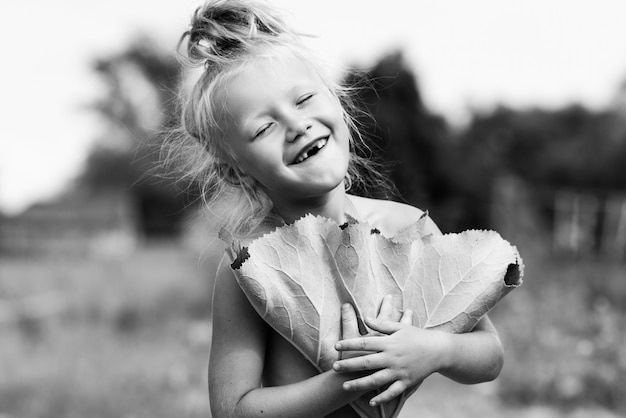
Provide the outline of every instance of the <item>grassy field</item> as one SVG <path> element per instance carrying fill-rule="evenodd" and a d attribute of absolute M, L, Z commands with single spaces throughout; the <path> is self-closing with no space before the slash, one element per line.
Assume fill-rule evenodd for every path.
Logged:
<path fill-rule="evenodd" d="M 204 257 L 192 247 L 170 243 L 144 247 L 126 255 L 105 257 L 87 253 L 0 257 L 0 418 L 131 418 L 210 417 L 206 385 L 206 372 L 211 334 L 210 305 L 212 257 Z M 492 315 L 504 341 L 507 353 L 505 370 L 495 382 L 466 387 L 436 376 L 429 379 L 406 404 L 402 417 L 471 417 L 496 418 L 617 417 L 624 413 L 626 356 L 624 266 L 586 262 L 573 264 L 564 261 L 526 260 L 528 267 L 525 285 L 503 300 Z"/>

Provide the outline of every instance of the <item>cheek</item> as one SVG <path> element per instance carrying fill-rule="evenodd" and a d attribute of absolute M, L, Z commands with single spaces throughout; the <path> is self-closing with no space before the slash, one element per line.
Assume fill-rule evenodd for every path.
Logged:
<path fill-rule="evenodd" d="M 341 148 L 347 152 L 349 152 L 350 146 L 350 131 L 343 117 L 340 117 L 336 122 L 337 127 L 336 132 L 336 136 L 338 141 Z"/>
<path fill-rule="evenodd" d="M 319 110 L 320 114 L 322 115 L 325 122 L 328 126 L 332 127 L 335 132 L 340 133 L 344 133 L 348 131 L 343 115 L 343 111 L 338 102 L 335 101 L 330 98 L 329 97 L 325 104 Z"/>
<path fill-rule="evenodd" d="M 268 146 L 257 146 L 247 149 L 242 157 L 241 162 L 241 167 L 246 169 L 247 174 L 256 177 L 262 176 L 270 172 L 274 171 L 276 166 L 281 162 L 277 160 L 276 153 Z"/>

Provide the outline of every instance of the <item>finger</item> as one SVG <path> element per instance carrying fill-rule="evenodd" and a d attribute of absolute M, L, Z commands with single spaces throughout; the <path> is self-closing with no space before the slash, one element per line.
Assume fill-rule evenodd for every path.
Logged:
<path fill-rule="evenodd" d="M 382 351 L 384 347 L 384 342 L 385 336 L 377 336 L 375 337 L 363 337 L 347 339 L 339 341 L 335 345 L 335 349 L 338 351 L 370 351 L 375 352 Z"/>
<path fill-rule="evenodd" d="M 387 364 L 384 360 L 384 355 L 380 353 L 374 353 L 348 359 L 336 361 L 333 365 L 333 369 L 337 372 L 352 372 L 370 370 L 374 370 L 384 368 Z"/>
<path fill-rule="evenodd" d="M 413 324 L 413 313 L 410 309 L 406 309 L 408 310 L 405 310 L 399 322 L 402 324 L 412 326 Z"/>
<path fill-rule="evenodd" d="M 356 338 L 360 336 L 356 314 L 354 309 L 352 305 L 348 303 L 342 305 L 341 317 L 342 319 L 342 339 Z"/>
<path fill-rule="evenodd" d="M 369 405 L 372 407 L 388 402 L 399 396 L 407 389 L 407 385 L 402 381 L 395 381 L 385 390 L 370 400 Z"/>
<path fill-rule="evenodd" d="M 396 322 L 388 320 L 382 320 L 378 319 L 366 318 L 365 321 L 368 326 L 375 331 L 385 334 L 391 334 L 401 329 L 407 325 L 401 322 Z"/>
<path fill-rule="evenodd" d="M 349 391 L 353 391 L 368 390 L 377 389 L 388 384 L 393 381 L 393 376 L 392 372 L 388 369 L 384 369 L 376 372 L 367 376 L 352 380 L 346 381 L 343 385 L 343 389 Z"/>

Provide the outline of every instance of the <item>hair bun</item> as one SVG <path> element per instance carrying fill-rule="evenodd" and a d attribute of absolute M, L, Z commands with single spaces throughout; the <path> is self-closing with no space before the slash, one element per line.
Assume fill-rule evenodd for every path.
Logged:
<path fill-rule="evenodd" d="M 181 39 L 181 43 L 187 38 L 187 56 L 192 65 L 207 65 L 215 63 L 223 63 L 230 60 L 256 45 L 268 42 L 280 35 L 293 33 L 282 20 L 267 4 L 252 1 L 236 0 L 209 0 L 195 11 L 191 21 L 190 29 L 184 33 Z"/>

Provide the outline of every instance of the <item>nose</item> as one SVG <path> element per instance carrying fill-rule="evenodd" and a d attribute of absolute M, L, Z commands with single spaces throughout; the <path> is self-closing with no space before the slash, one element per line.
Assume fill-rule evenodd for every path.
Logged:
<path fill-rule="evenodd" d="M 295 118 L 289 122 L 287 132 L 287 138 L 286 138 L 288 142 L 294 142 L 302 136 L 306 134 L 306 133 L 313 125 L 305 118 Z"/>

